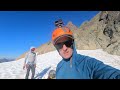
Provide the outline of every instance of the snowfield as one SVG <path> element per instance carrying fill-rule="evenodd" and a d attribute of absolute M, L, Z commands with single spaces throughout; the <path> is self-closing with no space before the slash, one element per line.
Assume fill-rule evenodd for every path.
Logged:
<path fill-rule="evenodd" d="M 40 55 L 37 56 L 37 63 L 35 75 L 35 79 L 46 79 L 48 76 L 49 71 L 52 69 L 54 69 L 55 70 L 57 65 L 62 58 L 61 57 L 58 53 L 57 51 L 54 51 L 50 52 Z M 14 61 L 1 63 L 0 64 L 0 79 L 23 79 L 25 78 L 26 70 L 23 70 L 24 58 Z M 84 55 L 90 56 L 95 58 L 105 63 L 118 69 L 120 69 L 120 56 L 112 55 L 111 55 L 106 52 L 105 53 L 102 49 L 98 49 L 96 50 L 77 50 L 78 53 Z M 30 75 L 31 77 L 31 72 Z"/>

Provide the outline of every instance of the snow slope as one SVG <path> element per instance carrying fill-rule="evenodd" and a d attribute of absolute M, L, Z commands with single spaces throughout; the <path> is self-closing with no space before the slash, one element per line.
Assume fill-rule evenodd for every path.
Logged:
<path fill-rule="evenodd" d="M 35 74 L 35 78 L 38 79 L 46 79 L 50 70 L 53 69 L 55 70 L 56 68 L 56 66 L 61 59 L 62 59 L 58 53 L 57 51 L 54 51 L 50 52 L 40 55 L 37 56 L 37 65 Z M 24 58 L 20 59 L 16 61 L 15 61 L 0 63 L 0 79 L 24 79 L 26 71 L 27 70 L 23 70 L 23 68 Z M 81 54 L 90 56 L 100 60 L 101 61 L 105 62 L 104 63 L 114 67 L 118 69 L 120 69 L 120 56 L 112 55 L 109 54 L 105 52 L 100 49 L 96 49 L 98 50 L 77 50 L 78 53 Z M 30 75 L 31 77 L 31 74 Z"/>

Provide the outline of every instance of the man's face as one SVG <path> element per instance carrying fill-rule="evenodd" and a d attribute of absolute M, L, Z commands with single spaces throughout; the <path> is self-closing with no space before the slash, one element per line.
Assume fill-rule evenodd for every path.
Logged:
<path fill-rule="evenodd" d="M 58 40 L 57 41 L 55 44 L 55 46 L 59 52 L 59 53 L 61 56 L 62 57 L 65 59 L 67 59 L 71 58 L 71 57 L 73 53 L 72 44 L 73 46 L 73 39 L 70 38 L 65 36 L 66 37 L 62 37 Z"/>
<path fill-rule="evenodd" d="M 35 48 L 32 48 L 31 51 L 34 52 L 35 50 Z"/>

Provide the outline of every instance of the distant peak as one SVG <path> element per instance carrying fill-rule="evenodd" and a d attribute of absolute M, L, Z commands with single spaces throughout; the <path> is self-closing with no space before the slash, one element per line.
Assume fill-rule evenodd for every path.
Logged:
<path fill-rule="evenodd" d="M 77 26 L 72 23 L 72 21 L 69 21 L 66 26 L 72 30 L 77 30 L 79 28 Z"/>
<path fill-rule="evenodd" d="M 69 21 L 67 25 L 73 25 L 72 21 Z"/>

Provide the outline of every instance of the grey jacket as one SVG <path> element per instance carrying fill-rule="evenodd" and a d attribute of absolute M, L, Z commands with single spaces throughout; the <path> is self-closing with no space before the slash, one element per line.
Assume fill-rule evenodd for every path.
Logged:
<path fill-rule="evenodd" d="M 24 63 L 32 65 L 30 64 L 36 64 L 36 54 L 37 53 L 33 52 L 30 51 L 26 54 Z"/>

